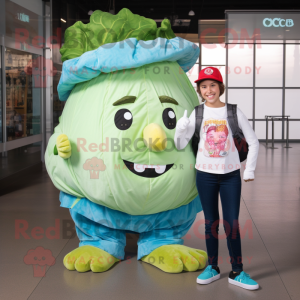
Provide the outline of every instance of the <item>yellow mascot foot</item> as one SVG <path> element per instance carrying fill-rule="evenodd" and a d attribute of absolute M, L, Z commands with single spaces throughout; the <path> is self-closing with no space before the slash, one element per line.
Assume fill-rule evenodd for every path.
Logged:
<path fill-rule="evenodd" d="M 112 267 L 119 260 L 110 254 L 103 250 L 93 246 L 82 246 L 77 248 L 69 253 L 65 256 L 63 262 L 65 267 L 69 270 L 76 270 L 79 272 L 86 272 L 90 270 L 94 272 L 102 272 L 106 271 Z"/>
<path fill-rule="evenodd" d="M 170 273 L 179 273 L 183 271 L 195 271 L 199 269 L 203 269 L 205 267 L 208 257 L 206 251 L 196 249 L 181 245 L 173 244 L 175 245 L 165 245 L 158 248 L 154 250 L 148 255 L 144 256 L 141 260 L 145 262 L 153 265 L 165 272 Z"/>

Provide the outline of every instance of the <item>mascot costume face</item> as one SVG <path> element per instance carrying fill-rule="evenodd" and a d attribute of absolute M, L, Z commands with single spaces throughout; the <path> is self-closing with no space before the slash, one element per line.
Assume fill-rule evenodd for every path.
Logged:
<path fill-rule="evenodd" d="M 76 231 L 80 242 L 79 247 L 65 256 L 64 265 L 69 270 L 101 272 L 108 270 L 116 262 L 123 259 L 127 232 L 139 233 L 138 248 L 138 259 L 156 266 L 165 272 L 176 273 L 183 271 L 194 271 L 205 267 L 207 255 L 204 251 L 183 246 L 183 237 L 192 225 L 198 212 L 202 210 L 195 184 L 195 158 L 190 145 L 183 151 L 177 150 L 173 142 L 177 116 L 182 116 L 185 109 L 190 113 L 199 102 L 194 89 L 185 73 L 193 66 L 199 55 L 199 49 L 195 44 L 175 36 L 167 19 L 162 22 L 161 28 L 157 28 L 155 21 L 133 14 L 125 7 L 116 16 L 98 10 L 93 13 L 89 25 L 78 22 L 65 31 L 65 45 L 61 49 L 63 69 L 58 88 L 60 100 L 67 101 L 59 123 L 49 141 L 45 156 L 47 170 L 54 184 L 60 191 L 61 206 L 69 209 L 76 226 Z"/>

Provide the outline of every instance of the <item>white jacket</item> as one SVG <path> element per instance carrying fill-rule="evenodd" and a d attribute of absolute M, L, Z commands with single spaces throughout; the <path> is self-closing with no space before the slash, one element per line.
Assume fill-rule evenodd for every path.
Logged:
<path fill-rule="evenodd" d="M 233 139 L 232 134 L 227 118 L 227 105 L 219 108 L 212 108 L 204 105 L 203 119 L 200 131 L 200 140 L 199 142 L 195 168 L 199 170 L 212 173 L 223 174 L 228 173 L 241 168 L 241 164 L 239 158 L 238 151 L 235 146 Z M 237 107 L 238 124 L 244 135 L 249 147 L 246 166 L 243 178 L 246 179 L 254 179 L 254 171 L 255 171 L 259 148 L 259 143 L 255 133 L 252 128 L 248 120 L 241 110 Z M 190 114 L 188 126 L 184 126 L 188 121 L 187 119 L 182 118 L 178 120 L 175 133 L 174 140 L 175 145 L 178 150 L 184 149 L 194 134 L 195 130 L 195 110 Z"/>

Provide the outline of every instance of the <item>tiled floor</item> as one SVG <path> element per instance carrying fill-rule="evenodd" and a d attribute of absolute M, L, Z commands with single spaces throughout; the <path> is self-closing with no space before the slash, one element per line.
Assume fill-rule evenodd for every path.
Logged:
<path fill-rule="evenodd" d="M 197 285 L 196 278 L 201 271 L 178 274 L 167 274 L 150 265 L 136 260 L 136 253 L 127 252 L 128 259 L 116 265 L 110 270 L 104 273 L 79 273 L 66 270 L 62 263 L 63 256 L 78 246 L 77 237 L 69 238 L 71 232 L 62 229 L 72 223 L 68 210 L 59 207 L 58 193 L 45 172 L 29 186 L 0 197 L 0 300 L 35 299 L 163 299 L 256 299 L 271 300 L 300 299 L 300 189 L 300 144 L 290 144 L 294 148 L 287 149 L 277 143 L 278 149 L 267 149 L 261 143 L 255 181 L 243 184 L 240 217 L 241 229 L 248 228 L 241 240 L 245 271 L 261 285 L 258 291 L 250 291 L 228 284 L 227 277 L 230 269 L 226 240 L 221 238 L 219 247 L 221 279 L 209 285 Z M 56 264 L 47 268 L 46 277 L 34 277 L 33 265 L 26 265 L 23 260 L 28 251 L 39 246 L 50 250 L 56 259 Z M 185 237 L 185 245 L 205 250 L 205 240 L 199 238 L 199 233 L 204 234 L 204 226 L 197 227 L 197 221 Z M 41 233 L 50 227 L 54 227 L 56 218 L 59 226 L 59 236 L 55 236 L 55 231 Z M 21 223 L 27 235 L 17 234 L 15 228 Z M 203 212 L 200 212 L 196 220 L 203 219 Z M 223 226 L 220 226 L 220 235 L 224 234 Z M 35 226 L 42 227 L 32 231 Z"/>

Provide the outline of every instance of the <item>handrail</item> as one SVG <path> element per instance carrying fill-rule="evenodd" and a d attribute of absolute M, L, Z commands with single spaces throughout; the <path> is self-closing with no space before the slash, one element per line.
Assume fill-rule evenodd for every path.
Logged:
<path fill-rule="evenodd" d="M 277 120 L 285 120 L 287 121 L 286 138 L 286 146 L 283 148 L 293 148 L 289 146 L 289 117 L 291 116 L 270 116 L 266 115 L 265 117 L 266 121 L 266 147 L 272 149 L 279 149 L 274 146 L 274 119 Z M 272 147 L 268 147 L 268 122 L 270 117 L 272 121 Z"/>

